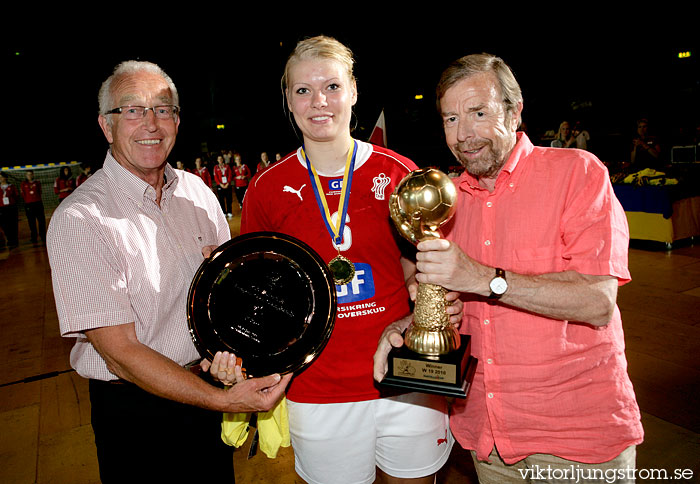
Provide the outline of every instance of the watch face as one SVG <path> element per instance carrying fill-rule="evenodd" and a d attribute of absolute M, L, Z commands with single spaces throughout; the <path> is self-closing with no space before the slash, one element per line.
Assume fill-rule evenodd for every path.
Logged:
<path fill-rule="evenodd" d="M 501 277 L 496 277 L 490 281 L 490 288 L 492 292 L 499 295 L 504 294 L 507 289 L 507 283 L 505 279 Z"/>

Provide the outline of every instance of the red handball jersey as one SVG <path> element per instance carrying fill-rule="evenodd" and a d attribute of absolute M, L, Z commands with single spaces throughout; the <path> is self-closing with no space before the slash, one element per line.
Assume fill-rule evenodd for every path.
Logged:
<path fill-rule="evenodd" d="M 248 185 L 251 174 L 249 167 L 245 165 L 238 166 L 234 164 L 232 167 L 235 179 L 235 187 L 244 187 Z"/>
<path fill-rule="evenodd" d="M 18 196 L 18 192 L 14 185 L 9 184 L 4 187 L 0 186 L 0 207 L 5 206 L 16 205 Z"/>
<path fill-rule="evenodd" d="M 223 165 L 223 170 L 217 163 L 213 170 L 214 175 L 214 179 L 217 185 L 231 184 L 233 177 L 233 173 L 229 165 Z"/>
<path fill-rule="evenodd" d="M 59 177 L 55 179 L 54 186 L 54 191 L 58 196 L 60 200 L 64 199 L 70 195 L 74 191 L 75 187 L 75 182 L 73 178 L 67 179 L 63 179 Z M 61 191 L 65 189 L 69 189 L 66 191 Z"/>
<path fill-rule="evenodd" d="M 212 186 L 212 182 L 210 174 L 206 167 L 203 167 L 199 169 L 195 169 L 193 172 L 201 178 L 207 186 L 211 188 Z"/>
<path fill-rule="evenodd" d="M 368 400 L 380 397 L 373 381 L 373 357 L 380 336 L 385 326 L 409 314 L 409 298 L 400 261 L 401 252 L 397 244 L 398 235 L 389 216 L 388 199 L 394 188 L 406 174 L 417 168 L 412 161 L 389 150 L 358 141 L 358 147 L 344 232 L 340 252 L 354 263 L 356 271 L 354 279 L 348 284 L 336 287 L 338 298 L 337 318 L 330 340 L 318 358 L 308 367 L 296 376 L 286 392 L 291 401 L 309 403 L 335 403 Z M 325 225 L 321 211 L 316 201 L 311 180 L 304 161 L 298 150 L 271 166 L 253 179 L 244 199 L 241 232 L 268 231 L 280 232 L 296 237 L 314 248 L 327 263 L 339 254 Z M 318 174 L 333 220 L 337 216 L 343 173 L 342 169 L 338 174 Z"/>
<path fill-rule="evenodd" d="M 42 201 L 41 190 L 41 183 L 37 180 L 27 181 L 29 180 L 24 180 L 21 184 L 21 188 L 22 196 L 26 204 L 27 203 L 33 203 Z"/>

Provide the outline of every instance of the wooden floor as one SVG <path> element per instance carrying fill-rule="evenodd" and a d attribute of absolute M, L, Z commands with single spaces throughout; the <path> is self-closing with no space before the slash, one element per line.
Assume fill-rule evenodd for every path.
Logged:
<path fill-rule="evenodd" d="M 99 482 L 90 418 L 87 383 L 70 369 L 68 359 L 72 340 L 60 338 L 45 247 L 30 245 L 25 220 L 20 220 L 21 246 L 17 249 L 0 253 L 0 483 L 66 483 L 75 484 Z M 646 440 L 638 449 L 638 468 L 640 473 L 666 469 L 671 477 L 680 472 L 692 473 L 693 479 L 679 482 L 697 482 L 700 465 L 700 247 L 688 244 L 666 251 L 659 247 L 632 248 L 630 252 L 630 267 L 634 281 L 620 289 L 619 298 L 625 328 L 629 370 L 643 414 Z M 300 483 L 294 473 L 292 450 L 284 448 L 277 459 L 269 459 L 260 452 L 250 460 L 246 459 L 247 444 L 234 455 L 237 483 Z M 439 475 L 438 483 L 475 483 L 476 479 L 469 455 L 455 445 L 452 456 Z M 231 219 L 232 233 L 238 232 L 238 218 Z"/>

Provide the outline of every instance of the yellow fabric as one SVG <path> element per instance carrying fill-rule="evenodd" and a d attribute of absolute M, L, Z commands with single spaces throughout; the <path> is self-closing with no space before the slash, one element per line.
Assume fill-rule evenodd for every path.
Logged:
<path fill-rule="evenodd" d="M 280 447 L 290 447 L 290 439 L 286 396 L 270 411 L 264 412 L 258 412 L 257 421 L 257 427 L 259 434 L 259 447 L 269 458 L 275 458 Z M 251 413 L 224 413 L 222 424 L 222 440 L 228 445 L 239 447 L 247 440 Z"/>
<path fill-rule="evenodd" d="M 668 185 L 673 185 L 678 184 L 678 180 L 674 178 L 666 178 L 664 173 L 650 168 L 646 168 L 638 172 L 629 175 L 624 178 L 622 182 L 626 184 L 649 185 L 655 185 L 659 186 Z"/>
<path fill-rule="evenodd" d="M 674 185 L 678 184 L 678 180 L 674 178 L 660 178 L 655 179 L 651 179 L 648 181 L 649 185 L 655 186 L 657 185 L 661 186 L 666 185 Z"/>
<path fill-rule="evenodd" d="M 222 424 L 222 431 L 221 438 L 227 445 L 239 447 L 245 442 L 248 436 L 249 422 L 251 415 L 250 413 L 224 413 Z"/>
<path fill-rule="evenodd" d="M 262 413 L 258 414 L 258 421 L 259 441 L 260 449 L 270 458 L 275 458 L 280 447 L 290 447 L 290 438 L 288 416 L 286 398 L 283 398 L 272 411 Z"/>

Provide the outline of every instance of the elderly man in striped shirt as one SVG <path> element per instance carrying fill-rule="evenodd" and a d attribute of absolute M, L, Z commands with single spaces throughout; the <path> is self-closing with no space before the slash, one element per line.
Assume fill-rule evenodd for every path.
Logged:
<path fill-rule="evenodd" d="M 102 167 L 62 203 L 51 219 L 47 239 L 55 295 L 62 336 L 76 338 L 70 362 L 79 374 L 90 379 L 91 411 L 102 482 L 208 482 L 223 477 L 219 482 L 233 482 L 232 451 L 220 441 L 221 412 L 244 412 L 270 409 L 280 399 L 291 376 L 272 375 L 240 382 L 228 390 L 209 384 L 186 368 L 190 362 L 200 359 L 188 331 L 185 308 L 189 285 L 203 259 L 213 248 L 230 239 L 229 227 L 213 192 L 194 174 L 173 170 L 166 161 L 174 144 L 180 121 L 177 92 L 173 82 L 158 66 L 145 62 L 130 61 L 120 64 L 102 86 L 99 96 L 100 110 L 98 121 L 110 146 Z"/>

